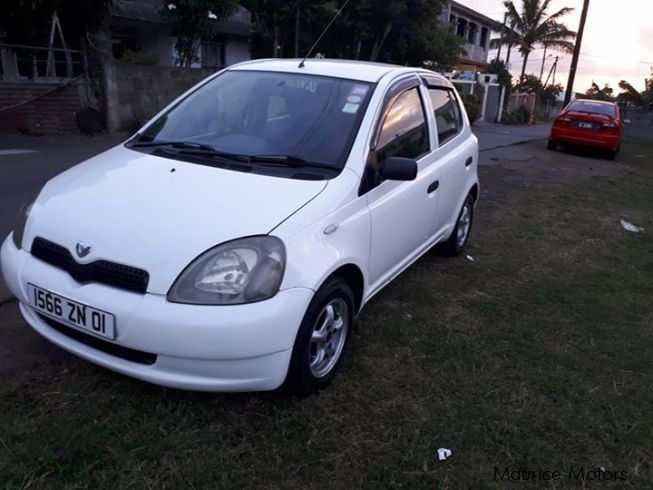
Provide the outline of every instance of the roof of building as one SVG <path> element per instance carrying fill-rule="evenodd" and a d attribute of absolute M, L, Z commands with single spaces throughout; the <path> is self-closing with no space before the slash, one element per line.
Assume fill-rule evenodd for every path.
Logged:
<path fill-rule="evenodd" d="M 380 63 L 352 60 L 307 58 L 303 68 L 299 67 L 300 59 L 263 59 L 247 61 L 236 65 L 232 65 L 229 69 L 238 70 L 249 70 L 270 71 L 307 74 L 319 76 L 330 76 L 375 83 L 388 74 L 397 74 L 415 72 L 428 74 L 441 80 L 443 84 L 448 85 L 448 80 L 443 76 L 431 71 L 420 68 L 416 68 Z"/>
<path fill-rule="evenodd" d="M 457 11 L 484 23 L 485 24 L 496 30 L 500 30 L 502 26 L 502 23 L 483 14 L 454 0 L 449 0 L 453 11 Z"/>
<path fill-rule="evenodd" d="M 111 10 L 112 17 L 142 22 L 157 23 L 163 23 L 164 21 L 161 16 L 161 11 L 164 3 L 159 0 L 113 0 Z M 239 6 L 230 17 L 219 23 L 216 27 L 217 31 L 224 34 L 231 34 L 241 36 L 249 36 L 251 33 L 251 17 L 249 11 Z"/>

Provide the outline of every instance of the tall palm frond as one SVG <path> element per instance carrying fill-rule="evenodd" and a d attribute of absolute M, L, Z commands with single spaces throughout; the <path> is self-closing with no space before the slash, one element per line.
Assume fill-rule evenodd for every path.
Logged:
<path fill-rule="evenodd" d="M 491 46 L 496 47 L 503 44 L 511 44 L 517 46 L 523 57 L 523 63 L 521 77 L 524 77 L 529 56 L 537 46 L 568 52 L 574 49 L 572 41 L 576 38 L 576 33 L 560 22 L 560 19 L 574 10 L 573 8 L 565 7 L 552 14 L 547 13 L 552 0 L 521 0 L 519 11 L 512 0 L 505 0 L 504 5 L 511 29 L 506 32 L 497 40 L 493 40 Z"/>

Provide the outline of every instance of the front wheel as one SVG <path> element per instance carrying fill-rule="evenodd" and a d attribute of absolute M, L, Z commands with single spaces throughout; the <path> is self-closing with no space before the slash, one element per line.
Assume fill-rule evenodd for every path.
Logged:
<path fill-rule="evenodd" d="M 288 373 L 283 388 L 295 394 L 306 394 L 320 390 L 329 385 L 341 364 L 353 322 L 355 305 L 353 292 L 345 280 L 339 277 L 332 277 L 316 293 L 308 308 L 298 332 L 294 345 Z"/>
<path fill-rule="evenodd" d="M 445 255 L 452 256 L 457 256 L 462 252 L 470 236 L 473 219 L 474 205 L 473 197 L 470 194 L 465 201 L 460 212 L 451 236 L 444 242 L 438 246 L 438 250 Z"/>

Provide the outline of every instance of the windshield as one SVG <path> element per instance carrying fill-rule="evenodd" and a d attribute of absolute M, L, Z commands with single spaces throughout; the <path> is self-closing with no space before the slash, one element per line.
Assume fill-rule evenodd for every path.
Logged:
<path fill-rule="evenodd" d="M 372 91 L 372 84 L 336 78 L 285 73 L 236 70 L 223 73 L 188 96 L 153 123 L 133 142 L 142 143 L 173 142 L 190 143 L 233 155 L 258 156 L 282 156 L 305 162 L 307 167 L 312 162 L 342 167 L 349 153 Z"/>
<path fill-rule="evenodd" d="M 582 112 L 598 114 L 605 115 L 613 118 L 616 116 L 615 107 L 614 105 L 598 103 L 589 101 L 575 101 L 569 106 L 568 111 Z"/>

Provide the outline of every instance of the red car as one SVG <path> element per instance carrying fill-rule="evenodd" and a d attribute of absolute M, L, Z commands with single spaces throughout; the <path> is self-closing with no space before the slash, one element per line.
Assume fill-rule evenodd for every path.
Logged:
<path fill-rule="evenodd" d="M 554 121 L 549 139 L 548 148 L 555 151 L 559 144 L 572 144 L 602 148 L 608 151 L 611 159 L 615 159 L 619 151 L 624 131 L 624 125 L 629 120 L 623 120 L 619 106 L 614 103 L 590 100 L 578 99 L 569 104 Z"/>

